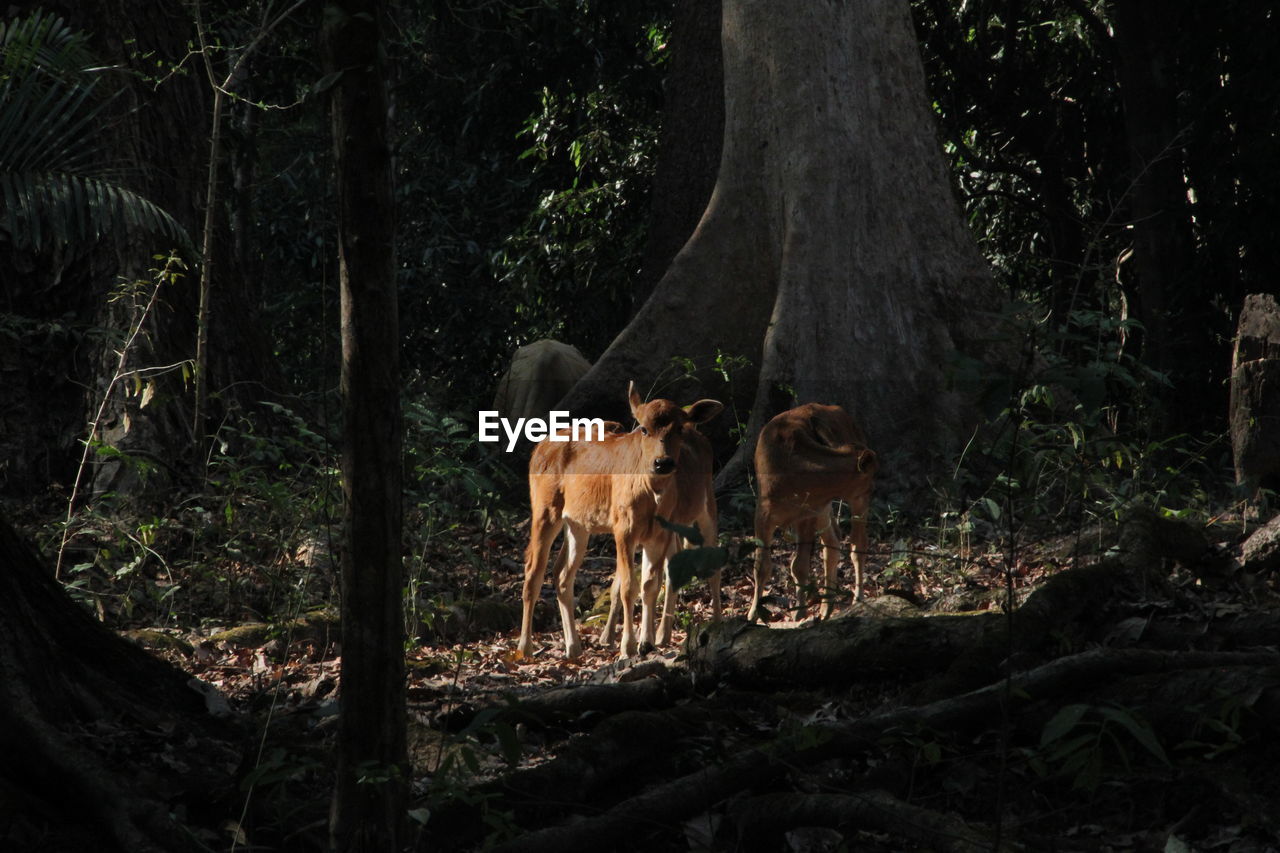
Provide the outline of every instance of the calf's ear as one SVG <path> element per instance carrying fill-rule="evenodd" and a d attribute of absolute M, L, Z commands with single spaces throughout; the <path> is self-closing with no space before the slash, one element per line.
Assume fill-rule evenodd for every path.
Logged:
<path fill-rule="evenodd" d="M 720 413 L 724 407 L 719 401 L 708 399 L 702 399 L 685 408 L 689 420 L 694 423 L 704 423 L 710 420 Z"/>
<path fill-rule="evenodd" d="M 633 380 L 628 383 L 628 398 L 631 412 L 633 417 L 639 421 L 639 415 L 638 410 L 644 403 L 637 391 Z"/>
<path fill-rule="evenodd" d="M 858 462 L 857 466 L 859 472 L 870 474 L 875 473 L 878 469 L 878 462 L 875 452 L 869 449 L 862 449 L 858 455 Z"/>

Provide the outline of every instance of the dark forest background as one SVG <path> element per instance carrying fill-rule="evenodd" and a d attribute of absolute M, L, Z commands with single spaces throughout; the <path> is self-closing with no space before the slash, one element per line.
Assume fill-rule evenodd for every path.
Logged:
<path fill-rule="evenodd" d="M 0 508 L 21 536 L 0 538 L 6 563 L 36 566 L 98 623 L 216 684 L 230 697 L 236 722 L 192 733 L 175 761 L 212 743 L 241 743 L 191 788 L 208 806 L 181 812 L 199 844 L 115 826 L 115 842 L 223 850 L 222 818 L 244 808 L 235 843 L 317 850 L 331 771 L 322 722 L 277 731 L 263 716 L 291 686 L 293 710 L 331 716 L 341 550 L 339 228 L 330 97 L 345 81 L 326 67 L 321 42 L 334 4 L 207 0 L 163 4 L 51 2 L 10 5 L 0 33 Z M 1213 651 L 1275 655 L 1270 574 L 1241 578 L 1240 541 L 1271 516 L 1279 456 L 1238 477 L 1230 432 L 1233 350 L 1246 295 L 1275 294 L 1280 258 L 1280 18 L 1268 4 L 1087 0 L 914 0 L 910 9 L 951 186 L 1006 304 L 994 310 L 1018 329 L 1006 367 L 962 355 L 937 368 L 947 387 L 972 388 L 983 420 L 969 444 L 911 483 L 888 476 L 872 507 L 872 594 L 938 612 L 1010 612 L 1055 576 L 1110 565 L 1129 580 L 1064 580 L 1029 618 L 1089 612 L 1084 632 L 1044 628 L 1025 648 L 1064 654 L 1109 646 L 1126 619 L 1232 613 L 1258 632 L 1214 641 Z M 532 677 L 504 656 L 515 626 L 528 506 L 523 469 L 475 441 L 475 412 L 487 408 L 516 348 L 550 336 L 597 360 L 639 310 L 697 223 L 715 183 L 724 126 L 718 2 L 533 0 L 386 5 L 379 46 L 389 108 L 404 443 L 403 593 L 410 687 L 429 735 L 410 735 L 415 777 L 409 816 L 438 850 L 508 838 L 533 824 L 530 788 L 491 786 L 519 756 L 526 721 L 466 706 L 497 705 L 502 673 L 529 689 L 576 678 L 549 664 Z M 1242 785 L 1258 768 L 1234 766 L 1195 790 L 1230 818 L 1179 823 L 1178 757 L 1150 698 L 1167 686 L 1091 697 L 1077 676 L 1022 734 L 1026 767 L 1009 772 L 1012 729 L 1003 706 L 984 706 L 976 757 L 938 735 L 956 716 L 885 718 L 899 740 L 874 786 L 874 811 L 910 825 L 914 806 L 974 816 L 985 797 L 1020 815 L 1058 815 L 1028 841 L 1104 834 L 1119 850 L 1145 820 L 1218 849 L 1269 849 L 1276 822 Z M 130 805 L 86 806 L 112 787 L 68 760 L 47 773 L 6 775 L 0 830 L 33 849 L 71 849 Z M 1176 736 L 1205 762 L 1275 747 L 1265 716 L 1274 679 L 1229 672 L 1197 729 Z M 989 682 L 948 671 L 945 689 L 895 674 L 878 690 L 919 706 Z M 731 389 L 751 371 L 728 357 L 711 367 L 674 360 L 656 368 L 658 392 L 702 374 Z M 746 476 L 719 495 L 725 539 L 746 539 L 755 498 Z M 71 725 L 15 703 L 0 719 L 46 763 L 54 737 L 28 719 Z M 826 718 L 763 707 L 787 689 L 755 670 L 752 706 L 776 731 Z M 60 778 L 79 778 L 67 829 L 47 812 L 22 816 L 27 799 L 55 800 Z M 700 754 L 737 773 L 733 749 L 701 744 L 653 772 L 675 778 Z M 731 405 L 713 440 L 722 465 L 742 440 L 747 416 Z M 968 635 L 993 680 L 1020 660 Z M 145 765 L 137 740 L 119 739 L 106 766 Z M 1088 817 L 1113 782 L 1130 816 Z M 687 827 L 661 837 L 672 848 L 720 849 Z M 37 617 L 3 636 L 16 649 L 41 643 Z M 896 663 L 918 673 L 937 647 L 919 642 Z M 859 814 L 822 800 L 823 825 L 847 827 Z M 841 695 L 837 717 L 876 708 L 876 697 Z M 821 763 L 800 735 L 787 742 L 807 771 Z M 1158 648 L 1206 650 L 1171 627 Z M 745 549 L 725 581 L 750 590 Z M 870 735 L 841 729 L 839 748 L 863 750 Z M 558 750 L 560 734 L 541 734 L 524 751 Z M 1036 779 L 1020 800 L 1008 772 Z M 1152 584 L 1147 600 L 1127 585 L 1135 575 Z M 75 725 L 99 713 L 87 699 Z M 0 664 L 27 667 L 26 651 Z"/>

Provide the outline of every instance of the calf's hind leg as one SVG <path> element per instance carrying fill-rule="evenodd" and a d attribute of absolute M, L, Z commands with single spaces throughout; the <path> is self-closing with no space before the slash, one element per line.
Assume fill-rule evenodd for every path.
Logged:
<path fill-rule="evenodd" d="M 834 599 L 838 592 L 837 570 L 841 554 L 841 545 L 835 516 L 829 506 L 819 532 L 823 549 L 824 578 L 821 591 L 822 603 L 820 613 L 820 619 L 830 618 Z"/>
<path fill-rule="evenodd" d="M 791 564 L 791 573 L 797 587 L 797 619 L 807 616 L 809 606 L 815 598 L 816 591 L 811 584 L 810 573 L 817 519 L 812 517 L 799 519 L 795 524 L 796 551 Z"/>
<path fill-rule="evenodd" d="M 770 556 L 771 541 L 777 526 L 771 517 L 766 502 L 762 500 L 756 510 L 754 529 L 754 534 L 759 543 L 756 550 L 753 571 L 754 590 L 752 602 L 748 614 L 748 621 L 754 623 L 758 618 L 764 591 L 770 582 L 772 575 L 772 562 Z"/>
<path fill-rule="evenodd" d="M 848 501 L 851 513 L 851 528 L 850 532 L 851 560 L 854 572 L 855 601 L 864 600 L 863 585 L 864 579 L 863 574 L 864 562 L 869 550 L 867 531 L 867 523 L 870 507 L 870 492 L 851 496 Z"/>

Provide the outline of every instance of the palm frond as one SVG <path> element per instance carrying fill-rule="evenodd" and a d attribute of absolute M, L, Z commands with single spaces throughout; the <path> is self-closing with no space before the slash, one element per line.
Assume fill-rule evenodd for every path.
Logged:
<path fill-rule="evenodd" d="M 0 24 L 0 205 L 0 223 L 14 244 L 41 249 L 47 241 L 70 242 L 94 240 L 121 229 L 141 229 L 173 237 L 187 248 L 192 247 L 188 235 L 170 214 L 117 181 L 102 166 L 100 119 L 116 95 L 99 96 L 99 87 L 86 46 L 87 38 L 53 15 L 38 12 Z"/>
<path fill-rule="evenodd" d="M 111 99 L 93 102 L 94 82 L 86 85 L 47 84 L 35 78 L 28 77 L 15 82 L 11 80 L 0 86 L 0 169 L 15 171 L 69 170 L 94 161 L 99 153 L 98 137 L 92 132 L 94 123 Z"/>
<path fill-rule="evenodd" d="M 37 10 L 26 16 L 8 21 L 0 21 L 0 74 L 11 77 L 20 77 L 36 73 L 50 75 L 64 79 L 74 79 L 92 67 L 92 58 L 88 48 L 88 35 L 69 27 L 63 19 L 51 13 Z"/>
<path fill-rule="evenodd" d="M 89 176 L 60 173 L 22 173 L 0 172 L 0 201 L 4 208 L 0 221 L 15 244 L 41 249 L 49 239 L 72 243 L 94 240 L 126 228 L 164 234 L 186 245 L 189 241 L 183 228 L 164 209 L 137 193 L 113 183 Z"/>

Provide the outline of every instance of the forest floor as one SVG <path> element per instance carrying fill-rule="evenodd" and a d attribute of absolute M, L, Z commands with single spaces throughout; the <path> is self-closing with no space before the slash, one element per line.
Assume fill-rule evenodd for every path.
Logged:
<path fill-rule="evenodd" d="M 705 584 L 683 591 L 673 646 L 623 663 L 596 642 L 613 564 L 602 539 L 578 575 L 585 650 L 580 661 L 567 662 L 549 585 L 543 588 L 532 658 L 516 659 L 524 530 L 457 528 L 423 559 L 416 639 L 407 650 L 415 806 L 422 849 L 466 849 L 508 844 L 506 849 L 789 850 L 1280 850 L 1280 818 L 1267 803 L 1280 799 L 1277 732 L 1266 718 L 1280 707 L 1280 604 L 1272 578 L 1239 571 L 1240 519 L 1219 517 L 1206 526 L 1160 521 L 1126 545 L 1123 525 L 1024 542 L 1011 555 L 993 543 L 950 544 L 903 538 L 873 546 L 864 603 L 840 602 L 832 620 L 794 619 L 788 545 L 775 542 L 772 619 L 767 630 L 732 618 L 713 627 Z M 226 589 L 237 586 L 242 604 L 254 598 L 232 554 L 201 605 L 196 578 L 152 572 L 152 592 L 184 586 L 190 613 L 221 606 L 228 619 L 145 619 L 145 608 L 120 606 L 121 595 L 96 596 L 99 611 L 132 639 L 216 687 L 252 731 L 220 834 L 259 849 L 323 850 L 341 648 L 333 608 L 315 607 L 330 582 L 322 569 L 304 583 L 308 604 L 259 622 L 248 605 L 230 619 Z M 752 592 L 748 557 L 725 569 L 724 608 L 729 618 L 745 614 Z M 1012 630 L 1005 605 L 1011 598 L 1020 623 Z"/>

